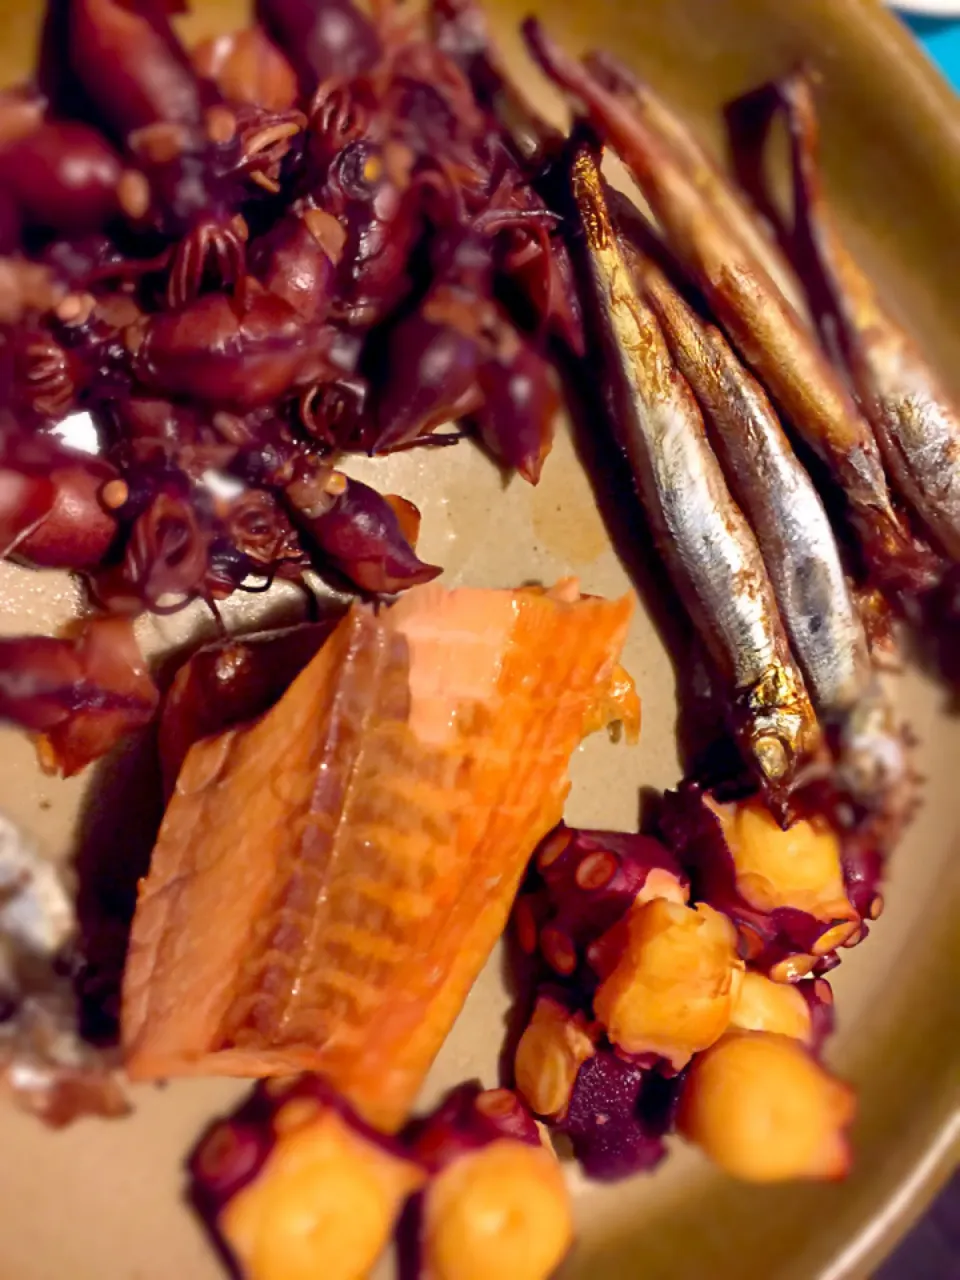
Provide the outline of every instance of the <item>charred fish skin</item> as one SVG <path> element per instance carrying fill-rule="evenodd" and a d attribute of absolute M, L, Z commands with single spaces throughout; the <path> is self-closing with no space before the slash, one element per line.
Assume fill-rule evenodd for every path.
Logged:
<path fill-rule="evenodd" d="M 642 115 L 651 128 L 672 151 L 691 181 L 718 217 L 758 260 L 801 318 L 806 319 L 803 290 L 787 259 L 747 201 L 743 198 L 678 114 L 650 85 L 608 51 L 591 51 L 583 62 L 604 84 L 609 90 L 629 103 L 636 113 Z"/>
<path fill-rule="evenodd" d="M 678 590 L 716 665 L 732 691 L 732 724 L 745 756 L 772 797 L 783 796 L 797 768 L 819 743 L 819 729 L 801 674 L 795 666 L 758 545 L 727 488 L 691 390 L 674 365 L 656 317 L 635 288 L 611 220 L 595 155 L 588 144 L 581 144 L 571 155 L 570 182 L 584 243 L 585 269 L 605 364 L 608 406 L 616 437 L 628 459 L 640 497 L 662 551 L 674 573 Z"/>
<path fill-rule="evenodd" d="M 877 443 L 835 369 L 793 307 L 743 241 L 715 212 L 665 141 L 585 67 L 550 38 L 535 19 L 528 19 L 522 27 L 528 49 L 551 80 L 585 107 L 590 123 L 625 163 L 651 205 L 670 248 L 704 296 L 743 358 L 767 387 L 780 410 L 826 465 L 843 491 L 872 569 L 884 580 L 910 580 L 929 571 L 929 563 L 892 503 Z"/>
<path fill-rule="evenodd" d="M 821 720 L 839 720 L 855 706 L 871 681 L 872 669 L 865 633 L 851 594 L 829 517 L 809 475 L 796 456 L 764 390 L 743 366 L 718 330 L 698 317 L 655 264 L 636 254 L 636 268 L 675 359 L 713 429 L 713 438 L 736 500 L 749 519 L 773 583 L 781 615 Z"/>
<path fill-rule="evenodd" d="M 791 141 L 795 195 L 797 251 L 816 274 L 820 295 L 838 329 L 840 349 L 862 408 L 876 436 L 885 463 L 897 490 L 952 561 L 960 562 L 960 413 L 913 341 L 885 310 L 872 284 L 845 245 L 825 200 L 819 157 L 819 130 L 812 78 L 801 69 L 777 83 L 776 90 L 787 119 Z"/>

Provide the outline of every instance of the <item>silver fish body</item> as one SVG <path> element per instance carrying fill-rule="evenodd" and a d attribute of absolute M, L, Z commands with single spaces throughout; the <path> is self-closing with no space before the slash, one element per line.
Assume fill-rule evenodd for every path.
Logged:
<path fill-rule="evenodd" d="M 915 793 L 904 732 L 875 671 L 860 613 L 853 599 L 827 513 L 804 467 L 800 464 L 763 389 L 741 364 L 718 330 L 700 320 L 654 264 L 639 256 L 634 262 L 678 366 L 690 384 L 713 429 L 713 436 L 736 498 L 751 522 L 774 586 L 781 615 L 822 723 L 830 730 L 834 790 L 852 802 L 885 847 L 892 847 L 912 812 Z"/>
<path fill-rule="evenodd" d="M 764 390 L 738 359 L 719 331 L 699 318 L 655 265 L 640 257 L 636 265 L 677 364 L 695 394 L 712 430 L 712 435 L 735 497 L 747 516 L 758 541 L 796 657 L 802 667 L 818 714 L 823 720 L 836 721 L 845 716 L 865 692 L 872 678 L 872 666 L 863 625 L 852 597 L 828 514 L 807 472 L 798 459 Z"/>
<path fill-rule="evenodd" d="M 771 792 L 788 786 L 798 763 L 819 743 L 819 728 L 800 672 L 794 662 L 757 541 L 729 492 L 691 389 L 676 368 L 654 313 L 636 289 L 610 218 L 595 158 L 585 146 L 576 155 L 570 176 L 587 248 L 587 275 L 605 356 L 605 374 L 613 428 L 630 464 L 639 495 L 681 597 L 731 693 L 731 721 L 745 754 Z"/>

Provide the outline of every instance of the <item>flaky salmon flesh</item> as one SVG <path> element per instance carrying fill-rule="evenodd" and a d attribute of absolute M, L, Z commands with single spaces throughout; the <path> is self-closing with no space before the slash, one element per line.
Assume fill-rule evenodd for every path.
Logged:
<path fill-rule="evenodd" d="M 195 744 L 183 765 L 140 891 L 124 979 L 122 1029 L 128 1073 L 139 1080 L 194 1074 L 259 1077 L 319 1071 L 372 1123 L 390 1130 L 404 1122 L 427 1071 L 503 928 L 521 876 L 536 844 L 562 817 L 570 756 L 586 732 L 637 708 L 617 665 L 633 602 L 585 597 L 569 581 L 549 591 L 415 588 L 389 609 L 356 604 L 277 705 L 260 720 Z"/>

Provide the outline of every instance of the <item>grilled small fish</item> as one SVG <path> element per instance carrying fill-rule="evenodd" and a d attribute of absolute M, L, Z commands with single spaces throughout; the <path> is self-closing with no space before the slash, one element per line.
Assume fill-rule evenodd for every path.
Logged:
<path fill-rule="evenodd" d="M 718 215 L 665 140 L 636 112 L 547 36 L 537 21 L 529 18 L 523 28 L 528 47 L 549 78 L 586 107 L 590 123 L 618 153 L 647 197 L 673 254 L 703 294 L 743 358 L 767 386 L 781 411 L 824 461 L 845 495 L 867 559 L 879 580 L 914 589 L 937 579 L 928 549 L 918 544 L 891 500 L 877 442 L 830 361 L 750 248 Z"/>
<path fill-rule="evenodd" d="M 587 54 L 583 62 L 606 86 L 637 113 L 673 152 L 689 178 L 716 214 L 743 243 L 761 264 L 800 316 L 805 319 L 806 303 L 802 287 L 785 256 L 766 230 L 763 223 L 678 114 L 651 86 L 613 55 L 604 50 Z"/>
<path fill-rule="evenodd" d="M 819 165 L 818 123 L 811 79 L 801 71 L 779 82 L 777 90 L 789 124 L 794 169 L 797 253 L 815 276 L 817 297 L 826 309 L 826 321 L 834 324 L 842 355 L 863 411 L 873 429 L 892 483 L 952 561 L 960 562 L 960 412 L 914 342 L 886 312 L 869 279 L 846 248 L 825 202 Z"/>
<path fill-rule="evenodd" d="M 586 247 L 585 272 L 603 354 L 612 427 L 632 469 L 634 479 L 661 551 L 671 567 L 679 593 L 731 693 L 731 726 L 746 757 L 773 801 L 783 797 L 799 764 L 816 749 L 821 734 L 801 673 L 795 665 L 756 538 L 732 497 L 706 435 L 703 420 L 690 387 L 677 370 L 653 311 L 637 290 L 613 226 L 595 154 L 586 143 L 573 152 L 570 182 Z"/>
<path fill-rule="evenodd" d="M 857 704 L 873 677 L 865 632 L 849 588 L 836 540 L 823 504 L 807 472 L 797 458 L 763 389 L 742 365 L 719 331 L 699 318 L 654 263 L 638 254 L 635 259 L 645 291 L 662 327 L 673 356 L 713 430 L 712 436 L 737 501 L 748 517 L 763 554 L 793 650 L 803 670 L 820 719 L 840 720 Z"/>

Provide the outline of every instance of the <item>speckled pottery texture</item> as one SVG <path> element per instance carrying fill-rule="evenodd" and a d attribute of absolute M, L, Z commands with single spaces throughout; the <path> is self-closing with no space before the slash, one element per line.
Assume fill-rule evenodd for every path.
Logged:
<path fill-rule="evenodd" d="M 913 667 L 893 682 L 920 741 L 916 763 L 926 778 L 925 805 L 894 860 L 884 915 L 866 945 L 846 955 L 835 982 L 840 1028 L 829 1057 L 860 1091 L 856 1170 L 845 1185 L 756 1189 L 729 1181 L 680 1144 L 658 1173 L 610 1189 L 587 1185 L 572 1173 L 580 1241 L 563 1274 L 595 1280 L 642 1277 L 646 1280 L 837 1280 L 869 1274 L 955 1166 L 960 1148 L 960 797 L 957 780 L 960 727 L 948 690 Z M 594 0 L 589 4 L 534 4 L 568 43 L 608 46 L 638 67 L 719 145 L 717 106 L 741 90 L 806 58 L 823 74 L 825 153 L 829 190 L 855 248 L 883 285 L 885 294 L 960 394 L 960 112 L 952 95 L 897 21 L 875 0 Z M 244 1090 L 233 1082 L 189 1081 L 135 1091 L 136 1116 L 121 1123 L 84 1122 L 56 1136 L 9 1109 L 0 1113 L 0 1280 L 216 1280 L 219 1265 L 182 1200 L 182 1159 L 205 1122 Z M 422 553 L 445 567 L 447 585 L 500 586 L 576 573 L 589 593 L 618 594 L 630 584 L 569 439 L 563 432 L 537 489 L 503 478 L 472 446 L 359 463 L 354 471 L 417 502 L 424 512 Z M 568 818 L 588 826 L 632 827 L 642 789 L 676 782 L 677 673 L 688 679 L 683 642 L 641 582 L 641 603 L 625 656 L 644 700 L 643 736 L 637 749 L 592 738 L 576 754 Z M 152 819 L 137 749 L 64 783 L 40 775 L 29 742 L 0 730 L 0 805 L 57 858 L 134 857 Z M 492 957 L 428 1080 L 425 1102 L 464 1076 L 495 1082 L 499 1043 L 509 1003 L 501 956 Z M 80 596 L 68 579 L 0 565 L 0 627 L 4 632 L 53 631 L 73 615 Z M 0 48 L 11 81 L 28 66 L 40 6 L 24 1 L 0 10 Z M 142 638 L 154 654 L 175 648 L 209 624 L 192 614 L 145 623 Z M 512 0 L 490 0 L 510 64 L 532 83 L 514 28 L 527 7 Z M 239 4 L 203 3 L 185 25 L 204 35 L 243 21 Z M 281 592 L 256 607 L 274 619 L 297 616 L 297 598 Z M 253 625 L 250 602 L 224 611 L 229 621 Z M 542 105 L 560 118 L 560 103 L 543 87 Z"/>

